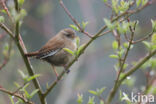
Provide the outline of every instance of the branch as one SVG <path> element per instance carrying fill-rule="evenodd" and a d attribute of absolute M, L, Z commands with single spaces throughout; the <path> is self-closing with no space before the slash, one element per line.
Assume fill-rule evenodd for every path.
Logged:
<path fill-rule="evenodd" d="M 80 32 L 84 33 L 86 35 L 90 38 L 92 38 L 92 37 L 89 33 L 84 31 L 84 30 L 79 24 L 75 18 L 73 17 L 69 11 L 65 6 L 62 0 L 59 0 L 60 4 L 66 13 L 71 19 L 78 28 L 79 28 Z"/>
<path fill-rule="evenodd" d="M 26 99 L 22 96 L 20 94 L 14 93 L 5 89 L 0 87 L 0 91 L 8 94 L 12 96 L 14 96 L 22 100 L 24 103 L 29 104 L 34 104 L 34 103 L 29 101 L 29 100 Z"/>
<path fill-rule="evenodd" d="M 123 77 L 121 78 L 117 84 L 111 91 L 107 98 L 106 102 L 108 102 L 105 104 L 110 104 L 110 102 L 111 102 L 115 92 L 117 91 L 123 81 L 130 75 L 131 75 L 137 70 L 146 62 L 153 56 L 156 54 L 156 50 L 154 50 L 154 51 L 147 55 L 138 62 L 135 66 L 130 69 L 129 70 L 129 71 L 125 73 Z"/>
<path fill-rule="evenodd" d="M 6 24 L 0 23 L 0 27 L 7 33 L 8 33 L 8 34 L 14 41 L 14 35 L 10 29 L 6 27 L 8 26 L 4 25 Z"/>
<path fill-rule="evenodd" d="M 133 67 L 127 72 L 125 74 L 120 80 L 121 83 L 126 77 L 127 77 L 133 73 L 139 68 L 147 61 L 153 56 L 156 54 L 156 50 L 153 51 L 149 54 L 147 55 L 142 59 Z"/>
<path fill-rule="evenodd" d="M 27 70 L 30 76 L 34 76 L 35 74 L 32 68 L 31 64 L 29 60 L 25 55 L 26 50 L 27 51 L 25 47 L 24 43 L 20 35 L 19 31 L 20 27 L 19 25 L 19 21 L 20 20 L 16 21 L 15 28 L 15 42 L 19 50 L 24 61 L 27 68 Z M 37 78 L 36 78 L 32 80 L 34 85 L 36 89 L 39 89 L 38 93 L 41 104 L 46 104 L 46 101 L 43 97 L 42 90 L 40 86 L 39 81 L 38 82 Z M 17 13 L 18 13 L 20 9 L 19 10 L 19 5 L 17 0 L 14 0 L 15 8 Z"/>

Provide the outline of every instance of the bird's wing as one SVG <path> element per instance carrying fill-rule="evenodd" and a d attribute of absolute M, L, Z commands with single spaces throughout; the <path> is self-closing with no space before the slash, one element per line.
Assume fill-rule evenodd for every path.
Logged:
<path fill-rule="evenodd" d="M 54 38 L 56 37 L 53 38 L 46 43 L 39 51 L 39 54 L 35 57 L 38 58 L 42 59 L 53 55 L 54 55 L 58 52 L 63 48 L 64 48 L 65 45 L 63 40 L 62 40 L 58 38 Z"/>
<path fill-rule="evenodd" d="M 54 50 L 50 50 L 46 52 L 38 54 L 36 57 L 36 58 L 43 59 L 47 57 L 55 55 L 57 52 L 61 50 L 62 49 L 58 49 Z"/>

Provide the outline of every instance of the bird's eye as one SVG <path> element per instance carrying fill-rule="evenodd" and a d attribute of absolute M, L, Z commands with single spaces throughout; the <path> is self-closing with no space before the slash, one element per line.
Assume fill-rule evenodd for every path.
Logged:
<path fill-rule="evenodd" d="M 71 37 L 71 34 L 66 34 L 67 37 Z"/>

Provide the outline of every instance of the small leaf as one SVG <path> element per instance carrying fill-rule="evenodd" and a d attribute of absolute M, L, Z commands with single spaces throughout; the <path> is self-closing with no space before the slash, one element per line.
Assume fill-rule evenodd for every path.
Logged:
<path fill-rule="evenodd" d="M 126 48 L 128 48 L 129 44 L 128 42 L 127 42 L 122 45 Z"/>
<path fill-rule="evenodd" d="M 86 22 L 82 21 L 82 26 L 84 30 L 86 26 L 89 22 L 87 20 Z"/>
<path fill-rule="evenodd" d="M 123 69 L 126 69 L 128 66 L 129 65 L 125 63 L 123 67 Z"/>
<path fill-rule="evenodd" d="M 30 95 L 31 99 L 39 90 L 39 89 L 35 89 Z"/>
<path fill-rule="evenodd" d="M 138 8 L 139 7 L 141 3 L 142 0 L 136 0 L 136 4 Z"/>
<path fill-rule="evenodd" d="M 100 104 L 104 104 L 104 101 L 100 100 Z"/>
<path fill-rule="evenodd" d="M 81 53 L 84 48 L 84 46 L 87 44 L 84 44 L 80 46 L 76 52 L 77 57 L 80 53 Z"/>
<path fill-rule="evenodd" d="M 64 50 L 74 56 L 74 52 L 71 50 L 67 48 L 63 48 Z"/>
<path fill-rule="evenodd" d="M 92 97 L 89 96 L 88 104 L 95 104 L 94 99 L 96 98 L 94 96 Z"/>
<path fill-rule="evenodd" d="M 18 3 L 21 7 L 24 3 L 24 0 L 18 0 Z"/>
<path fill-rule="evenodd" d="M 153 44 L 156 44 L 156 34 L 155 32 L 152 36 L 151 41 Z"/>
<path fill-rule="evenodd" d="M 119 79 L 122 79 L 125 75 L 125 73 L 121 73 Z"/>
<path fill-rule="evenodd" d="M 152 20 L 151 18 L 152 28 L 155 33 L 156 31 L 156 20 Z"/>
<path fill-rule="evenodd" d="M 3 9 L 1 10 L 0 11 L 1 12 L 5 14 L 6 14 L 6 11 Z"/>
<path fill-rule="evenodd" d="M 148 1 L 149 0 L 142 0 L 142 6 L 146 5 Z"/>
<path fill-rule="evenodd" d="M 114 50 L 118 49 L 118 42 L 116 41 L 115 40 L 112 44 L 112 46 Z"/>
<path fill-rule="evenodd" d="M 23 71 L 19 70 L 18 71 L 22 77 L 24 81 L 25 79 L 25 82 L 28 77 L 28 75 L 25 75 Z"/>
<path fill-rule="evenodd" d="M 0 16 L 0 23 L 3 23 L 5 20 L 3 16 Z"/>
<path fill-rule="evenodd" d="M 120 57 L 118 56 L 113 54 L 108 56 L 111 58 L 118 59 Z"/>
<path fill-rule="evenodd" d="M 76 37 L 76 44 L 78 48 L 80 44 L 80 38 L 78 37 Z"/>
<path fill-rule="evenodd" d="M 97 92 L 98 96 L 102 96 L 101 95 L 104 91 L 106 88 L 107 87 L 104 87 L 100 89 L 97 89 Z"/>
<path fill-rule="evenodd" d="M 18 88 L 21 86 L 16 82 L 14 82 L 14 85 Z"/>
<path fill-rule="evenodd" d="M 94 95 L 98 95 L 96 91 L 90 90 L 88 92 Z"/>
<path fill-rule="evenodd" d="M 103 0 L 104 4 L 105 3 L 109 0 Z"/>
<path fill-rule="evenodd" d="M 104 17 L 104 21 L 107 26 L 110 30 L 113 30 L 115 27 L 115 25 L 111 23 L 111 21 L 105 18 Z"/>
<path fill-rule="evenodd" d="M 26 98 L 30 99 L 31 97 L 27 90 L 25 89 L 23 90 L 26 97 Z"/>
<path fill-rule="evenodd" d="M 69 26 L 75 30 L 75 31 L 79 31 L 79 29 L 76 25 L 70 24 Z"/>
<path fill-rule="evenodd" d="M 143 41 L 143 43 L 146 47 L 147 49 L 151 50 L 151 44 L 149 42 L 145 41 Z"/>
<path fill-rule="evenodd" d="M 36 74 L 32 76 L 31 75 L 28 79 L 27 77 L 27 82 L 28 82 L 40 76 L 40 74 Z"/>
<path fill-rule="evenodd" d="M 21 89 L 25 89 L 31 84 L 28 83 Z"/>
<path fill-rule="evenodd" d="M 10 96 L 9 94 L 9 96 L 11 103 L 11 104 L 15 104 L 13 99 L 14 97 L 15 96 Z"/>
<path fill-rule="evenodd" d="M 78 104 L 82 104 L 83 102 L 83 95 L 82 94 L 78 94 L 77 97 L 78 97 L 77 102 Z"/>

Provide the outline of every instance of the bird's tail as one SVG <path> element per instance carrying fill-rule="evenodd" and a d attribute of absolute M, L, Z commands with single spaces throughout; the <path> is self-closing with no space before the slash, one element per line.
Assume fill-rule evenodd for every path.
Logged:
<path fill-rule="evenodd" d="M 26 53 L 25 56 L 30 57 L 34 57 L 38 55 L 38 51 L 34 52 Z"/>

